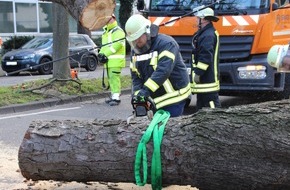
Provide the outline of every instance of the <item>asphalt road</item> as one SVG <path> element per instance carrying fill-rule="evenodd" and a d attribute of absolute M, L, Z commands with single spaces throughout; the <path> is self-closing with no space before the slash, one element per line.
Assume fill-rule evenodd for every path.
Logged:
<path fill-rule="evenodd" d="M 107 105 L 104 101 L 105 101 L 106 96 L 91 101 L 83 102 L 78 102 L 40 109 L 36 109 L 28 111 L 23 112 L 19 112 L 11 114 L 0 114 L 0 140 L 10 145 L 17 147 L 19 146 L 25 133 L 28 128 L 30 123 L 36 120 L 85 120 L 104 119 L 108 120 L 113 119 L 126 119 L 131 115 L 132 111 L 130 100 L 131 100 L 129 95 L 121 96 L 122 100 L 121 105 L 112 107 Z"/>
<path fill-rule="evenodd" d="M 26 131 L 30 123 L 36 120 L 86 120 L 103 119 L 101 120 L 120 119 L 125 120 L 132 114 L 131 97 L 129 93 L 121 95 L 121 104 L 118 106 L 110 106 L 105 103 L 105 101 L 108 97 L 108 95 L 102 95 L 92 100 L 83 102 L 74 102 L 67 104 L 60 105 L 38 109 L 32 109 L 28 111 L 5 114 L 0 114 L 0 140 L 10 145 L 17 147 L 19 146 Z M 256 100 L 239 97 L 234 97 L 220 96 L 221 103 L 224 108 L 236 105 L 254 103 Z M 185 109 L 184 114 L 186 115 L 193 114 L 195 110 L 195 96 L 193 95 L 191 103 L 188 108 Z"/>

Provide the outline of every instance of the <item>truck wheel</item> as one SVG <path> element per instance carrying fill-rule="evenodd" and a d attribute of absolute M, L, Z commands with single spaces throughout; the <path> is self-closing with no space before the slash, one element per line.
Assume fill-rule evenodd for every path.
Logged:
<path fill-rule="evenodd" d="M 96 57 L 92 56 L 89 56 L 87 59 L 86 66 L 87 67 L 85 67 L 87 71 L 95 71 L 96 70 L 98 61 L 97 61 Z"/>
<path fill-rule="evenodd" d="M 41 59 L 39 64 L 45 64 L 43 65 L 42 65 L 38 68 L 38 72 L 43 75 L 47 75 L 52 73 L 53 65 L 52 63 L 46 64 L 43 63 L 48 62 L 52 61 L 48 58 L 43 58 Z"/>

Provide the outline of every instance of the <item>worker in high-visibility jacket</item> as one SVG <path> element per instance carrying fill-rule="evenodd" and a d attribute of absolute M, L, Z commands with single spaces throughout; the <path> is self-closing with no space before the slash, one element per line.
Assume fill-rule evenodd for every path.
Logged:
<path fill-rule="evenodd" d="M 219 74 L 218 64 L 219 58 L 219 37 L 218 33 L 215 29 L 212 22 L 216 22 L 220 19 L 214 16 L 214 11 L 210 8 L 206 8 L 196 13 L 197 19 L 197 25 L 199 26 L 199 30 L 194 34 L 192 43 L 193 47 L 192 56 L 192 77 L 191 81 L 192 93 L 196 95 L 196 106 L 198 110 L 204 107 L 216 108 L 221 106 L 218 93 L 220 89 Z"/>
<path fill-rule="evenodd" d="M 110 19 L 107 25 L 103 27 L 104 31 L 102 37 L 102 47 L 99 52 L 98 57 L 100 63 L 104 64 L 104 66 L 107 70 L 107 74 L 108 78 L 109 86 L 111 90 L 111 95 L 109 99 L 104 101 L 111 106 L 119 105 L 120 101 L 121 87 L 121 70 L 125 67 L 126 61 L 125 32 L 119 27 L 114 14 Z"/>
<path fill-rule="evenodd" d="M 181 56 L 177 42 L 170 36 L 158 33 L 159 27 L 151 23 L 151 21 L 139 14 L 130 16 L 125 25 L 126 38 L 132 49 L 131 61 L 130 65 L 132 80 L 133 96 L 142 97 L 151 97 L 155 104 L 157 110 L 162 109 L 169 112 L 172 118 L 182 115 L 186 101 L 191 94 L 189 79 L 186 67 Z"/>

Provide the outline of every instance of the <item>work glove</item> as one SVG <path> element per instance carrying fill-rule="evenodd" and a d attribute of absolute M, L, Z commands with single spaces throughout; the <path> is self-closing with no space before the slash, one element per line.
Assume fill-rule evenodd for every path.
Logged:
<path fill-rule="evenodd" d="M 99 62 L 102 64 L 104 64 L 108 62 L 108 59 L 106 55 L 102 53 L 99 53 L 97 57 L 98 57 Z"/>
<path fill-rule="evenodd" d="M 192 81 L 195 85 L 196 84 L 200 83 L 200 75 L 195 74 L 194 70 L 193 72 L 192 70 L 192 77 L 191 75 L 192 79 Z"/>
<path fill-rule="evenodd" d="M 140 89 L 138 93 L 135 93 L 132 97 L 131 103 L 133 106 L 133 108 L 135 104 L 144 103 L 145 103 L 150 95 L 149 90 L 147 88 L 144 88 Z"/>
<path fill-rule="evenodd" d="M 197 84 L 200 83 L 200 76 L 195 74 L 194 78 L 194 82 Z"/>
<path fill-rule="evenodd" d="M 132 98 L 131 103 L 133 104 L 142 103 L 146 102 L 146 98 L 143 96 L 133 95 Z"/>
<path fill-rule="evenodd" d="M 137 95 L 138 96 L 148 98 L 150 96 L 150 92 L 149 92 L 148 88 L 144 87 L 141 89 L 140 89 Z"/>

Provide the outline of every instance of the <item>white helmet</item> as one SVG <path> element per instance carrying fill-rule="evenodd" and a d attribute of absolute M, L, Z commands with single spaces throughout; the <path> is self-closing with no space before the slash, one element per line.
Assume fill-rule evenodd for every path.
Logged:
<path fill-rule="evenodd" d="M 131 42 L 139 38 L 142 34 L 146 33 L 150 34 L 150 31 L 151 21 L 147 19 L 143 16 L 139 14 L 134 14 L 136 15 L 132 15 L 127 21 L 125 25 L 125 30 L 127 35 L 126 38 L 129 41 L 127 42 Z"/>
<path fill-rule="evenodd" d="M 276 45 L 272 46 L 268 53 L 267 57 L 267 61 L 269 65 L 278 69 L 279 67 L 280 69 L 282 65 L 282 61 L 285 55 L 286 55 L 289 48 L 289 47 L 288 43 L 287 45 Z"/>
<path fill-rule="evenodd" d="M 220 19 L 218 17 L 214 16 L 214 13 L 213 9 L 212 9 L 208 7 L 206 8 L 201 10 L 196 13 L 195 16 L 196 16 L 203 19 L 209 20 L 211 21 L 216 22 Z"/>

